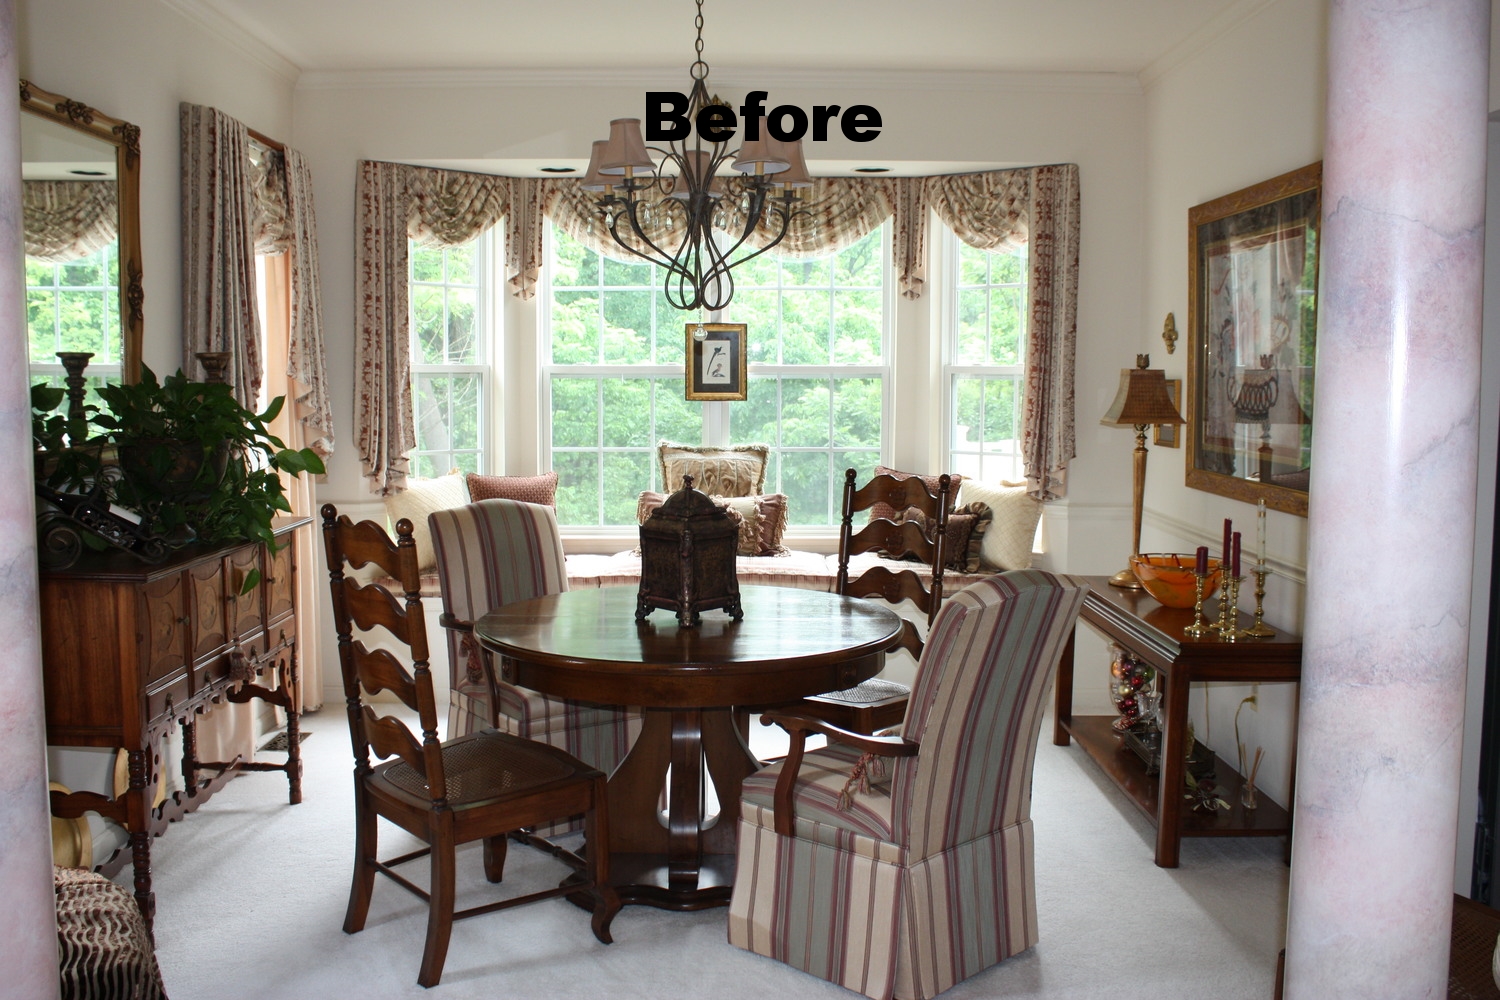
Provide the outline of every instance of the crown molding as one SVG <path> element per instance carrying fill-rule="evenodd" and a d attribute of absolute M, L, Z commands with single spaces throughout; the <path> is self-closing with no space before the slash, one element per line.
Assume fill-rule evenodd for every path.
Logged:
<path fill-rule="evenodd" d="M 1072 92 L 1140 95 L 1142 87 L 1134 75 L 1126 73 L 1034 73 L 959 71 L 795 70 L 740 68 L 714 69 L 709 89 L 730 91 L 753 88 L 857 88 L 865 90 L 1023 92 Z M 576 69 L 362 70 L 314 70 L 302 72 L 297 82 L 298 90 L 458 88 L 473 87 L 660 87 L 684 84 L 688 75 L 679 67 L 666 68 Z M 167 0 L 182 3 L 197 0 Z"/>
<path fill-rule="evenodd" d="M 1141 70 L 1138 76 L 1142 90 L 1148 89 L 1172 71 L 1232 29 L 1280 0 L 1239 0 L 1201 28 L 1191 34 Z"/>
<path fill-rule="evenodd" d="M 215 37 L 229 44 L 278 76 L 295 85 L 303 73 L 301 68 L 272 47 L 223 14 L 209 6 L 202 0 L 159 0 L 165 5 L 181 14 Z"/>

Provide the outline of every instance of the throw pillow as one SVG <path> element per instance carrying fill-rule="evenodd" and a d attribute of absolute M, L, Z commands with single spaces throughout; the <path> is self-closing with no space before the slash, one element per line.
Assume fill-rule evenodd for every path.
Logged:
<path fill-rule="evenodd" d="M 1027 494 L 1025 485 L 989 484 L 970 479 L 963 483 L 960 500 L 964 503 L 982 502 L 988 504 L 993 513 L 993 519 L 983 539 L 981 550 L 982 565 L 985 569 L 1001 571 L 1029 569 L 1032 563 L 1032 549 L 1042 508 L 1042 504 Z"/>
<path fill-rule="evenodd" d="M 875 475 L 888 475 L 899 480 L 910 478 L 915 475 L 921 479 L 929 493 L 934 496 L 938 495 L 940 475 L 923 475 L 908 473 L 877 465 L 875 469 Z M 899 512 L 889 504 L 877 501 L 869 509 L 869 519 L 883 518 L 894 520 Z M 963 477 L 957 474 L 950 474 L 950 488 L 947 506 L 950 515 L 954 509 Z"/>
<path fill-rule="evenodd" d="M 726 448 L 676 444 L 664 440 L 658 447 L 662 488 L 670 493 L 681 489 L 684 475 L 693 476 L 693 488 L 706 494 L 727 497 L 744 497 L 763 493 L 769 446 L 762 444 L 737 445 Z"/>
<path fill-rule="evenodd" d="M 413 534 L 420 571 L 427 572 L 436 569 L 436 558 L 428 523 L 428 515 L 434 511 L 462 506 L 471 501 L 463 476 L 457 473 L 428 480 L 409 479 L 405 490 L 385 497 L 384 504 L 392 538 L 395 539 L 395 525 L 402 518 L 408 518 L 413 524 Z"/>
<path fill-rule="evenodd" d="M 959 507 L 948 516 L 944 547 L 945 554 L 944 563 L 945 569 L 968 573 L 980 573 L 982 566 L 982 542 L 992 522 L 992 513 L 988 505 L 980 501 Z M 913 507 L 897 515 L 896 521 L 915 521 L 926 535 L 931 533 L 926 516 L 917 508 Z M 914 554 L 905 558 L 914 559 Z"/>
<path fill-rule="evenodd" d="M 725 504 L 742 518 L 738 554 L 748 556 L 781 555 L 787 550 L 780 544 L 785 528 L 785 496 L 780 494 L 743 497 L 711 497 L 714 501 Z"/>
<path fill-rule="evenodd" d="M 469 496 L 473 502 L 491 499 L 505 499 L 547 506 L 556 509 L 556 495 L 558 475 L 554 470 L 537 476 L 511 476 L 468 474 L 466 478 Z"/>
<path fill-rule="evenodd" d="M 761 521 L 755 498 L 727 498 L 712 495 L 710 499 L 725 508 L 738 529 L 737 555 L 747 555 L 752 556 L 760 554 Z M 644 524 L 654 511 L 671 495 L 647 490 L 638 495 L 637 524 Z M 640 555 L 640 548 L 638 544 L 634 551 Z"/>

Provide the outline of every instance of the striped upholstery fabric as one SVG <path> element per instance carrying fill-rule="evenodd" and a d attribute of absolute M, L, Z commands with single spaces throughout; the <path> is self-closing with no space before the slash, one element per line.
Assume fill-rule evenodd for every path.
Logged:
<path fill-rule="evenodd" d="M 491 499 L 432 513 L 428 519 L 436 551 L 443 612 L 468 624 L 495 607 L 569 589 L 561 541 L 554 513 L 549 507 L 503 499 Z M 490 727 L 558 746 L 607 774 L 624 758 L 640 729 L 639 712 L 555 698 L 495 679 L 499 710 L 493 714 L 484 652 L 466 631 L 446 629 L 450 659 L 449 739 Z"/>
<path fill-rule="evenodd" d="M 91 870 L 54 866 L 54 883 L 56 896 L 60 995 L 63 1000 L 165 1000 L 165 994 L 147 925 L 132 892 Z"/>
<path fill-rule="evenodd" d="M 1046 694 L 1087 590 L 1081 580 L 1029 569 L 992 576 L 948 597 L 928 636 L 902 730 L 922 747 L 916 757 L 885 761 L 887 777 L 854 794 L 850 809 L 840 812 L 836 802 L 859 755 L 843 746 L 809 752 L 803 760 L 794 796 L 795 836 L 782 839 L 775 831 L 772 794 L 781 765 L 771 765 L 744 782 L 737 871 L 729 914 L 729 942 L 877 999 L 926 1000 L 1038 941 L 1030 812 L 1032 770 Z"/>

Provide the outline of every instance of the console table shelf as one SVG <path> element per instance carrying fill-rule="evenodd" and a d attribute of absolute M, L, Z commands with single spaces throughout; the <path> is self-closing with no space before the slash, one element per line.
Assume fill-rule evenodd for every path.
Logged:
<path fill-rule="evenodd" d="M 1147 776 L 1145 765 L 1112 729 L 1113 716 L 1072 716 L 1074 642 L 1070 639 L 1059 666 L 1055 690 L 1054 743 L 1064 747 L 1075 737 L 1083 749 L 1156 825 L 1155 862 L 1162 867 L 1177 867 L 1182 836 L 1278 836 L 1291 834 L 1290 811 L 1262 796 L 1258 809 L 1245 810 L 1238 800 L 1244 779 L 1217 754 L 1214 781 L 1219 795 L 1231 804 L 1229 810 L 1195 811 L 1188 807 L 1183 760 L 1187 746 L 1188 694 L 1193 681 L 1266 682 L 1296 682 L 1300 680 L 1301 638 L 1278 629 L 1273 637 L 1226 642 L 1216 636 L 1199 639 L 1185 638 L 1182 629 L 1193 621 L 1192 610 L 1166 608 L 1143 592 L 1111 587 L 1103 576 L 1086 578 L 1091 586 L 1078 620 L 1157 670 L 1162 692 L 1162 762 L 1159 775 Z M 1205 604 L 1205 617 L 1217 614 L 1217 601 Z M 1241 614 L 1241 626 L 1250 624 L 1250 616 Z"/>

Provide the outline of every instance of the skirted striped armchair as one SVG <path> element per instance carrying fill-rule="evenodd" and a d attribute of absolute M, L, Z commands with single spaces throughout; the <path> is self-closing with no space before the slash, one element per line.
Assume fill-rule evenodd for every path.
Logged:
<path fill-rule="evenodd" d="M 450 664 L 450 705 L 447 737 L 452 738 L 492 726 L 506 732 L 557 746 L 608 775 L 627 753 L 640 731 L 639 711 L 565 700 L 506 683 L 486 665 L 489 655 L 472 636 L 472 624 L 478 617 L 501 605 L 568 590 L 563 549 L 555 515 L 549 506 L 493 498 L 430 513 L 428 521 L 435 549 Z"/>
<path fill-rule="evenodd" d="M 901 735 L 868 737 L 831 729 L 817 720 L 770 712 L 793 736 L 787 758 L 747 778 L 743 786 L 737 869 L 729 915 L 729 941 L 878 1000 L 926 1000 L 1038 941 L 1030 809 L 1032 770 L 1046 694 L 1086 593 L 1083 581 L 1035 570 L 1006 572 L 973 584 L 946 600 L 923 650 Z M 830 734 L 829 747 L 803 754 L 802 741 L 812 731 Z"/>

